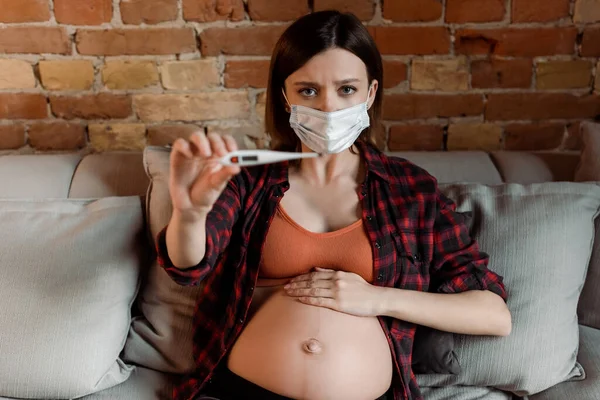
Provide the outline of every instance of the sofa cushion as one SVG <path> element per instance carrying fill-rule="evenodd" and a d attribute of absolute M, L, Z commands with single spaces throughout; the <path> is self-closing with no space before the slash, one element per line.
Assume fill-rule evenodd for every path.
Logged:
<path fill-rule="evenodd" d="M 84 397 L 79 400 L 161 400 L 172 399 L 172 392 L 175 386 L 178 382 L 179 377 L 171 374 L 167 374 L 142 367 L 135 367 L 130 376 L 125 382 L 111 388 Z"/>
<path fill-rule="evenodd" d="M 473 237 L 479 242 L 481 249 L 490 255 L 490 269 L 503 276 L 508 294 L 508 306 L 512 314 L 513 328 L 509 337 L 496 337 L 455 335 L 455 349 L 462 371 L 460 375 L 420 375 L 418 380 L 421 386 L 461 385 L 491 386 L 521 395 L 537 393 L 565 380 L 581 376 L 582 372 L 575 359 L 578 346 L 577 303 L 587 270 L 594 236 L 594 219 L 600 207 L 600 185 L 566 182 L 527 185 L 514 184 L 491 186 L 474 184 L 441 186 L 444 193 L 456 202 L 458 211 L 473 211 Z"/>
<path fill-rule="evenodd" d="M 75 172 L 69 194 L 69 198 L 96 198 L 114 196 L 140 196 L 145 195 L 149 182 L 144 170 L 141 152 L 112 152 L 86 155 L 79 164 Z"/>
<path fill-rule="evenodd" d="M 600 399 L 600 330 L 584 326 L 580 326 L 580 344 L 578 360 L 583 367 L 586 373 L 586 379 L 575 382 L 564 382 L 538 394 L 529 397 L 529 400 L 563 400 L 567 399 L 580 400 L 596 400 Z"/>
<path fill-rule="evenodd" d="M 67 198 L 74 171 L 82 157 L 78 154 L 54 154 L 50 155 L 10 155 L 0 156 L 0 198 Z"/>
<path fill-rule="evenodd" d="M 154 259 L 137 301 L 142 315 L 133 319 L 130 334 L 125 347 L 124 359 L 133 363 L 160 371 L 171 373 L 187 373 L 195 368 L 192 351 L 192 321 L 196 304 L 196 298 L 200 291 L 200 287 L 186 287 L 176 284 Z M 147 147 L 144 153 L 144 165 L 151 182 L 146 199 L 146 217 L 152 244 L 161 229 L 169 222 L 172 208 L 168 188 L 169 166 L 169 149 L 158 147 Z"/>
<path fill-rule="evenodd" d="M 132 369 L 119 358 L 129 331 L 131 306 L 136 295 L 142 262 L 141 253 L 144 239 L 143 218 L 139 196 L 93 200 L 0 200 L 0 256 L 2 305 L 0 312 L 0 396 L 43 399 L 79 397 L 111 387 L 125 381 Z"/>
<path fill-rule="evenodd" d="M 435 387 L 424 387 L 420 389 L 424 399 L 429 400 L 512 400 L 512 394 L 488 387 L 464 386 L 460 386 Z"/>
<path fill-rule="evenodd" d="M 504 182 L 525 184 L 549 182 L 554 181 L 573 181 L 576 168 L 580 157 L 578 152 L 551 152 L 547 151 L 531 152 L 507 151 L 498 151 L 490 154 L 499 171 L 502 176 Z"/>
<path fill-rule="evenodd" d="M 409 152 L 386 152 L 391 156 L 398 156 L 406 159 L 426 170 L 437 179 L 439 183 L 452 183 L 456 182 L 473 183 L 496 184 L 502 183 L 502 179 L 492 161 L 487 153 L 479 151 L 432 152 Z"/>
<path fill-rule="evenodd" d="M 134 367 L 128 379 L 122 383 L 107 389 L 79 398 L 79 400 L 164 400 L 171 399 L 174 387 L 178 380 L 178 376 L 163 373 L 142 367 Z M 21 400 L 16 398 L 0 397 L 0 400 Z"/>
<path fill-rule="evenodd" d="M 597 287 L 600 282 L 600 218 L 596 222 L 596 235 L 593 252 L 590 262 L 587 279 L 582 292 L 578 308 L 579 320 L 581 324 L 600 329 L 600 292 Z M 582 123 L 582 133 L 583 149 L 580 163 L 575 176 L 576 180 L 581 181 L 593 181 L 600 182 L 600 124 Z"/>

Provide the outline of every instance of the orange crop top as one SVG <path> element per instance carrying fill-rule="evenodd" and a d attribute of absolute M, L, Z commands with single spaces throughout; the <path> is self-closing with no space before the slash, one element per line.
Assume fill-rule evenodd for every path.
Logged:
<path fill-rule="evenodd" d="M 281 283 L 299 275 L 309 272 L 315 267 L 346 271 L 355 273 L 361 276 L 368 282 L 373 283 L 373 259 L 371 245 L 361 219 L 340 230 L 324 233 L 315 233 L 307 230 L 291 219 L 284 209 L 278 206 L 277 210 L 265 240 L 259 274 L 259 286 L 266 286 Z"/>

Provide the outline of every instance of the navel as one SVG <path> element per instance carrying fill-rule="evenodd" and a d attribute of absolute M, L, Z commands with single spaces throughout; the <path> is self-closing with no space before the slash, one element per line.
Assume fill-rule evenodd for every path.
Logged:
<path fill-rule="evenodd" d="M 302 347 L 303 351 L 309 354 L 320 354 L 322 351 L 322 345 L 319 340 L 318 340 L 314 338 L 309 338 L 311 339 L 308 339 L 302 343 Z"/>

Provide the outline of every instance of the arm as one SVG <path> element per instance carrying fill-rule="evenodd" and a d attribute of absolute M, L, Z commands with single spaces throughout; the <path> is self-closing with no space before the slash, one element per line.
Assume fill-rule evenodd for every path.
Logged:
<path fill-rule="evenodd" d="M 455 204 L 436 188 L 435 215 L 433 242 L 433 253 L 430 268 L 431 284 L 436 293 L 419 292 L 390 288 L 383 289 L 381 296 L 381 314 L 446 331 L 465 334 L 506 336 L 510 334 L 512 324 L 510 313 L 505 303 L 506 293 L 501 277 L 487 268 L 489 260 L 488 255 L 480 251 L 478 245 L 470 236 L 464 215 L 455 211 Z"/>
<path fill-rule="evenodd" d="M 461 293 L 447 294 L 421 292 L 392 288 L 383 288 L 381 293 L 382 315 L 388 316 L 417 324 L 431 327 L 438 330 L 464 334 L 502 336 L 509 336 L 511 329 L 511 317 L 509 311 L 501 297 L 489 291 L 483 290 L 473 290 Z"/>
<path fill-rule="evenodd" d="M 238 218 L 241 206 L 239 187 L 235 177 L 229 183 L 211 210 L 208 214 L 183 215 L 175 210 L 168 225 L 160 232 L 157 238 L 157 250 L 159 263 L 171 277 L 174 281 L 182 285 L 198 285 L 209 272 L 215 264 L 218 258 L 228 245 L 231 238 L 232 229 Z"/>

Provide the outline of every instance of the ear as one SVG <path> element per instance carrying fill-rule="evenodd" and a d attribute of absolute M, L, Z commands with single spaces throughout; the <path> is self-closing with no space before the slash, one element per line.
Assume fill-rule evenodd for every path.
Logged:
<path fill-rule="evenodd" d="M 370 109 L 375 100 L 377 94 L 378 88 L 378 81 L 375 79 L 373 79 L 370 86 L 369 95 L 369 100 L 368 107 L 366 108 Z"/>
<path fill-rule="evenodd" d="M 281 91 L 281 94 L 280 99 L 284 105 L 284 108 L 287 113 L 291 113 L 291 109 L 288 103 L 285 93 L 285 87 L 283 87 Z"/>

